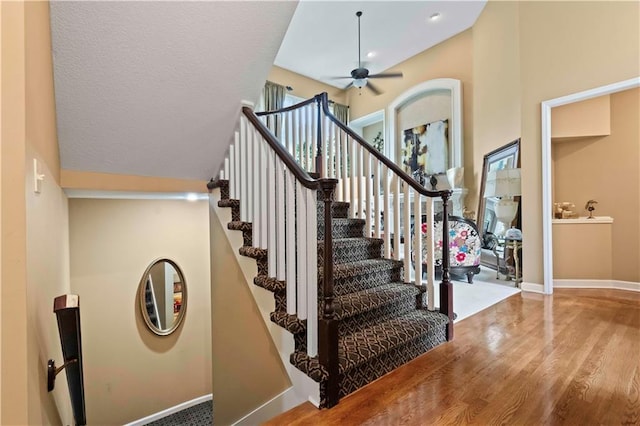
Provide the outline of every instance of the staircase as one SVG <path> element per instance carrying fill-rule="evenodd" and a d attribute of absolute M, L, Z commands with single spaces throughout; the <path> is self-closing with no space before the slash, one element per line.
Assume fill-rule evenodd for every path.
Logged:
<path fill-rule="evenodd" d="M 232 147 L 220 179 L 210 181 L 209 188 L 220 188 L 219 207 L 230 208 L 232 221 L 227 224 L 228 229 L 243 232 L 243 245 L 239 250 L 240 255 L 256 259 L 258 275 L 253 280 L 254 284 L 273 293 L 275 308 L 269 319 L 293 335 L 295 348 L 290 357 L 290 363 L 320 385 L 320 407 L 332 407 L 342 398 L 438 345 L 452 338 L 451 284 L 448 280 L 448 265 L 444 266 L 441 300 L 442 312 L 427 309 L 427 286 L 411 283 L 407 272 L 408 256 L 400 261 L 398 253 L 391 259 L 389 238 L 371 238 L 372 220 L 352 217 L 362 213 L 361 207 L 346 201 L 335 201 L 335 187 L 342 185 L 340 197 L 345 198 L 345 182 L 335 179 L 315 179 L 297 168 L 291 158 L 285 158 L 279 143 L 261 127 L 254 115 L 250 120 L 274 149 L 276 161 L 280 155 L 286 165 L 275 173 L 276 178 L 285 168 L 305 180 L 307 188 L 317 185 L 311 205 L 316 207 L 300 217 L 298 210 L 311 200 L 300 196 L 301 182 L 280 185 L 287 189 L 276 192 L 295 197 L 286 199 L 280 211 L 287 216 L 278 224 L 266 225 L 277 214 L 278 202 L 269 203 L 271 195 L 241 195 L 252 192 L 236 179 L 244 179 L 254 183 L 253 191 L 263 192 L 274 178 L 258 167 L 263 176 L 249 175 L 230 170 L 234 163 L 242 165 L 243 152 L 253 152 L 255 164 L 273 164 L 273 158 L 246 143 L 236 150 Z M 276 228 L 287 234 L 286 246 L 272 241 L 264 228 Z M 293 274 L 281 272 L 276 263 L 285 265 L 283 252 L 287 255 L 286 266 L 295 268 Z M 417 212 L 420 216 L 420 193 L 415 192 Z M 343 157 L 327 161 L 337 164 L 347 164 Z M 297 161 L 309 160 L 309 155 L 300 152 Z M 304 223 L 312 223 L 313 230 L 305 230 Z M 254 146 L 261 139 L 255 134 L 252 139 Z M 301 232 L 308 240 L 295 240 Z M 255 156 L 265 156 L 268 160 L 264 163 Z M 380 236 L 380 230 L 375 225 L 374 235 Z M 315 306 L 303 306 L 309 299 Z M 309 277 L 309 284 L 299 285 Z M 245 202 L 253 205 L 248 208 L 242 206 Z M 241 127 L 241 133 L 251 134 Z M 303 254 L 307 249 L 312 255 Z"/>

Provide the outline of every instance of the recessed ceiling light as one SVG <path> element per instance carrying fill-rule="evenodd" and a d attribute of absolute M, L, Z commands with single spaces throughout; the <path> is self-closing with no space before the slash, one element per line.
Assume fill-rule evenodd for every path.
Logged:
<path fill-rule="evenodd" d="M 431 21 L 435 21 L 439 19 L 441 17 L 440 13 L 436 13 L 432 14 L 429 18 Z"/>
<path fill-rule="evenodd" d="M 371 52 L 368 52 L 366 56 L 369 58 L 372 58 L 376 56 L 378 54 L 374 51 L 369 51 Z"/>
<path fill-rule="evenodd" d="M 198 198 L 198 194 L 194 193 L 188 193 L 186 196 L 186 200 L 189 201 L 197 201 L 199 197 Z"/>

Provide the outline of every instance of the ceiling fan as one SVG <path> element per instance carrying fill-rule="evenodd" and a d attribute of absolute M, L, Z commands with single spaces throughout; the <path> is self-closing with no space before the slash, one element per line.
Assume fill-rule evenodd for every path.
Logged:
<path fill-rule="evenodd" d="M 383 93 L 374 85 L 367 80 L 377 78 L 394 78 L 403 76 L 402 72 L 393 72 L 387 73 L 369 74 L 369 69 L 362 67 L 361 56 L 361 41 L 360 20 L 362 15 L 362 11 L 357 11 L 356 15 L 358 19 L 358 68 L 351 71 L 351 77 L 335 77 L 338 78 L 353 78 L 352 82 L 344 89 L 346 90 L 353 86 L 359 88 L 366 87 L 376 95 Z"/>

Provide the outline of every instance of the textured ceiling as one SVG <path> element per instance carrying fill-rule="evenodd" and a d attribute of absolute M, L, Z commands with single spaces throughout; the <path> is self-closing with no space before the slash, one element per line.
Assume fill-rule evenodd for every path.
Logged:
<path fill-rule="evenodd" d="M 485 6 L 485 1 L 312 1 L 301 0 L 285 36 L 276 58 L 276 65 L 317 80 L 342 88 L 351 82 L 350 78 L 337 80 L 329 78 L 335 76 L 349 76 L 352 69 L 356 68 L 358 63 L 357 24 L 356 12 L 361 10 L 362 58 L 372 73 L 381 72 L 471 27 Z M 435 13 L 440 13 L 439 19 L 433 21 L 428 18 Z M 374 58 L 365 57 L 369 51 L 377 52 Z"/>
<path fill-rule="evenodd" d="M 297 3 L 293 1 L 265 2 L 122 2 L 81 2 L 51 1 L 52 43 L 60 156 L 62 169 L 181 178 L 208 179 L 216 172 L 231 138 L 242 100 L 256 101 L 273 62 Z"/>

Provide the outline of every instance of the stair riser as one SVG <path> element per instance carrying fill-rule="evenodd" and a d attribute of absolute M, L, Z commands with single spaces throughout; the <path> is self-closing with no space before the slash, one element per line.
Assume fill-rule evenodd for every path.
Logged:
<path fill-rule="evenodd" d="M 353 220 L 348 222 L 340 221 L 333 221 L 332 226 L 332 236 L 334 239 L 339 238 L 347 238 L 364 237 L 364 223 L 357 221 Z M 324 240 L 324 224 L 320 222 L 318 224 L 318 240 Z"/>
<path fill-rule="evenodd" d="M 334 280 L 334 295 L 338 296 L 371 288 L 391 282 L 402 282 L 402 267 L 394 267 L 392 268 L 386 269 L 369 273 L 364 272 L 350 277 L 339 278 Z M 322 286 L 322 280 L 319 278 L 319 285 Z"/>
<path fill-rule="evenodd" d="M 346 203 L 332 203 L 332 218 L 349 218 L 349 205 Z M 319 221 L 322 222 L 324 221 L 324 203 L 318 200 L 317 216 Z"/>
<path fill-rule="evenodd" d="M 382 257 L 382 241 L 370 239 L 366 240 L 356 240 L 345 242 L 339 242 L 334 240 L 333 251 L 333 264 L 340 264 L 365 260 L 370 259 L 377 259 Z M 322 265 L 324 261 L 324 242 L 318 242 L 318 264 Z"/>
<path fill-rule="evenodd" d="M 340 375 L 340 396 L 341 398 L 359 389 L 369 383 L 386 374 L 417 357 L 438 345 L 446 342 L 446 328 L 444 325 L 431 333 L 423 335 L 403 345 L 395 347 L 381 356 L 374 358 L 369 362 L 352 369 Z"/>
<path fill-rule="evenodd" d="M 405 296 L 393 302 L 376 308 L 370 311 L 362 313 L 353 317 L 346 318 L 339 322 L 339 334 L 343 335 L 351 333 L 359 329 L 365 328 L 409 312 L 416 309 L 416 296 Z"/>

